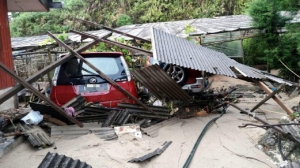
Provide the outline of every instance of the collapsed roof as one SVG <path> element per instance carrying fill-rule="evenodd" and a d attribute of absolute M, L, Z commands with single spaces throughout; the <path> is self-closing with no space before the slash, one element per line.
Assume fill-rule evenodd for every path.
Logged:
<path fill-rule="evenodd" d="M 172 64 L 196 70 L 208 72 L 209 73 L 223 75 L 231 77 L 237 78 L 237 73 L 245 77 L 255 79 L 261 80 L 266 79 L 270 79 L 275 81 L 279 83 L 284 83 L 290 86 L 293 85 L 292 83 L 282 79 L 272 76 L 272 75 L 254 68 L 247 66 L 236 61 L 226 56 L 225 54 L 194 43 L 182 38 L 178 37 L 155 28 L 151 28 L 152 30 L 152 43 L 153 57 L 159 61 L 169 64 Z"/>

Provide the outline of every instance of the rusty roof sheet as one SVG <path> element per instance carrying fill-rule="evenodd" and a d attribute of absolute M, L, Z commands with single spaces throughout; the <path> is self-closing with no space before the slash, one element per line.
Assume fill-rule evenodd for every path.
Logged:
<path fill-rule="evenodd" d="M 39 36 L 21 37 L 19 37 L 11 38 L 11 42 L 12 48 L 16 50 L 16 49 L 21 48 L 19 49 L 25 48 L 36 47 L 46 45 L 50 45 L 46 43 L 48 41 L 46 40 L 52 39 L 47 35 L 41 35 Z M 111 31 L 103 30 L 97 30 L 95 31 L 88 31 L 88 33 L 92 34 L 100 38 L 109 34 L 110 32 Z M 67 33 L 68 37 L 69 40 L 73 42 L 81 42 L 81 35 L 73 33 Z M 83 42 L 87 42 L 94 41 L 93 39 L 87 38 L 88 39 L 84 39 Z"/>
<path fill-rule="evenodd" d="M 250 67 L 239 63 L 234 60 L 229 58 L 225 54 L 202 46 L 191 42 L 187 40 L 175 36 L 162 31 L 152 27 L 153 36 L 152 37 L 153 57 L 158 60 L 169 64 L 173 64 L 181 66 L 187 68 L 208 72 L 214 74 L 218 74 L 227 76 L 237 78 L 235 72 L 239 73 L 246 77 L 258 79 L 265 78 L 262 74 L 255 71 Z"/>
<path fill-rule="evenodd" d="M 173 100 L 181 100 L 186 101 L 191 99 L 189 95 L 179 87 L 179 86 L 166 72 L 162 70 L 162 68 L 157 65 L 152 65 L 152 66 L 142 69 L 137 69 L 133 71 L 133 74 L 137 80 L 141 82 L 154 96 L 160 99 L 165 98 L 167 98 Z"/>
<path fill-rule="evenodd" d="M 39 168 L 92 168 L 92 166 L 91 166 L 85 162 L 83 162 L 77 159 L 75 160 L 72 158 L 68 157 L 64 155 L 59 155 L 56 153 L 51 153 L 49 151 L 43 160 L 38 167 Z"/>

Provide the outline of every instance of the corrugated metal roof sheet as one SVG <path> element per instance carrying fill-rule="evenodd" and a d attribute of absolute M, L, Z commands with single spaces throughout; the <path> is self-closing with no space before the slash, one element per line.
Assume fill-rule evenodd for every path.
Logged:
<path fill-rule="evenodd" d="M 201 18 L 195 19 L 167 22 L 147 23 L 143 24 L 127 25 L 115 29 L 123 32 L 146 39 L 151 39 L 151 31 L 148 27 L 154 27 L 161 30 L 174 35 L 184 38 L 188 36 L 184 31 L 187 24 L 191 26 L 196 30 L 190 35 L 197 34 L 217 33 L 226 32 L 230 32 L 232 31 L 250 29 L 254 27 L 251 24 L 251 17 L 244 15 L 233 15 L 229 16 L 223 16 L 211 18 Z M 40 35 L 42 36 L 22 37 L 12 38 L 12 48 L 28 47 L 33 46 L 38 46 L 47 39 L 50 37 L 46 35 Z M 100 37 L 109 32 L 105 30 L 97 30 L 95 31 L 86 31 L 89 33 L 96 35 Z M 80 36 L 72 33 L 68 33 L 70 41 L 80 41 Z M 109 39 L 119 38 L 121 37 L 128 40 L 133 38 L 128 37 L 115 33 Z M 294 22 L 300 22 L 300 13 L 291 21 Z M 87 42 L 92 39 L 86 39 Z"/>
<path fill-rule="evenodd" d="M 192 34 L 203 34 L 210 33 L 227 32 L 252 28 L 254 27 L 251 24 L 251 17 L 244 15 L 233 15 L 229 16 L 223 16 L 211 18 L 202 18 L 186 20 L 167 22 L 148 23 L 142 24 L 129 25 L 116 28 L 116 30 L 122 31 L 146 39 L 151 39 L 151 30 L 149 30 L 149 27 L 153 27 L 164 31 L 171 34 L 184 38 L 188 36 L 184 31 L 186 25 L 192 26 L 195 30 Z M 121 35 L 113 33 L 113 37 L 123 37 L 126 39 L 132 39 Z"/>
<path fill-rule="evenodd" d="M 153 57 L 156 59 L 165 63 L 178 65 L 187 68 L 208 72 L 214 74 L 218 74 L 236 78 L 238 77 L 235 74 L 234 70 L 240 73 L 246 77 L 260 79 L 264 78 L 264 76 L 258 72 L 254 71 L 249 67 L 245 65 L 239 63 L 232 59 L 231 59 L 224 54 L 202 46 L 193 43 L 187 40 L 175 36 L 162 31 L 152 27 L 153 33 L 152 41 L 153 49 Z"/>
<path fill-rule="evenodd" d="M 157 65 L 153 65 L 143 69 L 137 69 L 132 72 L 136 79 L 142 83 L 154 96 L 160 99 L 165 98 L 167 98 L 173 100 L 181 100 L 186 101 L 191 99 L 189 95 L 179 87 L 179 86 L 166 72 L 162 70 L 162 68 Z"/>
<path fill-rule="evenodd" d="M 283 83 L 289 86 L 298 85 L 293 83 L 294 82 L 288 81 L 283 79 L 270 74 L 264 73 L 264 76 L 269 79 L 273 81 L 278 83 L 283 84 Z"/>
<path fill-rule="evenodd" d="M 25 136 L 28 139 L 32 146 L 37 147 L 43 147 L 50 146 L 54 144 L 54 142 L 39 126 L 25 125 L 20 124 L 18 125 Z"/>
<path fill-rule="evenodd" d="M 203 33 L 203 34 L 207 33 L 216 32 L 232 31 L 240 29 L 246 29 L 251 28 L 251 19 L 249 16 L 241 15 L 234 15 L 230 16 L 226 16 L 211 18 L 202 18 L 196 19 L 166 22 L 150 23 L 130 25 L 120 27 L 115 29 L 123 32 L 146 39 L 151 39 L 151 31 L 148 27 L 154 27 L 177 36 L 185 38 L 188 36 L 184 33 L 185 25 L 189 24 L 195 28 L 195 30 L 193 33 L 199 34 Z M 46 39 L 50 39 L 48 35 L 40 35 L 42 36 L 21 37 L 13 38 L 11 39 L 12 43 L 12 48 L 32 47 L 36 47 L 41 45 Z M 106 35 L 109 31 L 105 30 L 97 30 L 95 31 L 86 31 L 99 37 Z M 79 35 L 72 33 L 68 33 L 68 38 L 72 41 L 79 42 L 81 38 Z M 119 38 L 121 37 L 127 39 L 131 39 L 131 38 L 115 33 L 109 39 Z M 91 41 L 91 39 L 87 39 L 84 41 Z"/>
<path fill-rule="evenodd" d="M 166 141 L 162 146 L 162 148 L 158 148 L 154 151 L 143 156 L 138 158 L 134 158 L 127 162 L 141 162 L 153 157 L 157 155 L 159 155 L 165 151 L 169 146 L 172 142 L 173 141 Z"/>
<path fill-rule="evenodd" d="M 69 139 L 78 138 L 78 137 L 92 133 L 98 135 L 99 138 L 109 140 L 107 139 L 112 139 L 117 138 L 117 136 L 113 128 L 103 127 L 100 126 L 103 124 L 93 123 L 84 123 L 84 127 L 82 128 L 79 127 L 74 125 L 60 126 L 52 126 L 51 129 L 51 137 L 57 137 Z"/>
<path fill-rule="evenodd" d="M 177 123 L 181 122 L 183 121 L 176 117 L 174 117 L 172 118 L 164 121 L 151 126 L 146 128 L 141 128 L 141 131 L 147 135 L 153 138 L 154 137 L 158 136 L 159 130 L 163 127 L 169 125 L 173 125 Z"/>
<path fill-rule="evenodd" d="M 81 161 L 77 159 L 75 160 L 72 158 L 68 157 L 64 155 L 59 155 L 56 153 L 51 153 L 49 151 L 43 160 L 38 167 L 39 168 L 91 168 L 93 167 L 89 165 L 85 162 L 81 162 Z"/>
<path fill-rule="evenodd" d="M 45 45 L 46 40 L 51 38 L 47 35 L 40 35 L 40 36 L 22 37 L 11 38 L 11 44 L 13 49 L 29 47 L 36 47 L 40 46 Z M 110 33 L 110 31 L 104 30 L 98 30 L 94 31 L 88 31 L 89 33 L 97 36 L 100 38 Z M 67 33 L 68 37 L 68 39 L 74 42 L 80 42 L 81 40 L 81 35 L 80 35 L 73 33 Z M 89 38 L 82 41 L 86 42 L 94 41 L 94 40 Z"/>

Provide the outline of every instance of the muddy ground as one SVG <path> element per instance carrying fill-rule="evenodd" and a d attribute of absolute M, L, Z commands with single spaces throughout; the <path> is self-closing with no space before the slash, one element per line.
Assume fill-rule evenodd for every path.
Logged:
<path fill-rule="evenodd" d="M 149 168 L 155 167 L 159 168 L 163 167 L 168 168 L 182 167 L 189 155 L 200 133 L 206 124 L 213 118 L 219 116 L 219 114 L 210 114 L 205 117 L 195 117 L 187 119 L 183 119 L 179 122 L 173 125 L 163 127 L 160 131 L 158 136 L 154 138 L 144 135 L 141 139 L 137 139 L 133 136 L 128 134 L 120 136 L 117 140 L 105 141 L 92 134 L 85 135 L 78 138 L 69 140 L 63 139 L 55 139 L 55 146 L 44 149 L 34 149 L 27 140 L 22 144 L 1 159 L 0 162 L 1 167 L 10 168 L 37 167 L 48 152 L 56 152 L 86 162 L 96 168 L 135 168 L 142 167 Z M 250 168 L 257 167 L 262 168 L 277 167 L 266 154 L 255 147 L 259 139 L 266 131 L 260 128 L 237 128 L 244 123 L 252 123 L 261 124 L 254 119 L 248 116 L 240 114 L 236 109 L 229 107 L 227 113 L 213 124 L 208 130 L 200 143 L 191 163 L 189 167 L 244 168 Z M 271 123 L 277 123 L 280 118 L 287 114 L 272 100 L 270 100 L 259 108 L 265 111 L 265 113 L 256 114 Z M 142 163 L 128 163 L 129 160 L 135 157 L 139 157 L 153 151 L 162 145 L 166 141 L 174 142 L 162 154 Z M 246 82 L 230 78 L 222 77 L 215 80 L 212 87 L 218 87 L 230 85 L 246 85 L 255 89 L 251 83 Z M 263 99 L 263 94 L 253 94 L 256 97 L 241 98 L 237 105 L 245 109 L 250 109 Z M 282 99 L 288 107 L 292 107 L 300 101 L 299 97 L 290 98 L 280 92 Z M 253 90 L 242 92 L 252 94 Z"/>

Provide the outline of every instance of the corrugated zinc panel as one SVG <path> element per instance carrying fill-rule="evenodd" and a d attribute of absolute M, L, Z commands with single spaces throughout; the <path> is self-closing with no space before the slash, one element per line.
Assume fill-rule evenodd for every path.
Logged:
<path fill-rule="evenodd" d="M 166 98 L 173 100 L 181 100 L 186 101 L 191 99 L 189 95 L 179 87 L 179 85 L 164 71 L 157 65 L 152 65 L 152 66 L 142 69 L 136 69 L 133 73 L 136 79 L 142 83 L 149 91 L 159 99 Z"/>
<path fill-rule="evenodd" d="M 54 141 L 48 136 L 46 132 L 45 132 L 38 126 L 26 125 L 25 123 L 24 125 L 20 124 L 18 125 L 25 136 L 28 139 L 32 146 L 37 147 L 41 147 L 50 146 L 54 144 Z"/>
<path fill-rule="evenodd" d="M 195 34 L 218 33 L 223 32 L 227 32 L 252 28 L 254 27 L 251 24 L 251 17 L 244 15 L 234 15 L 230 16 L 225 16 L 210 18 L 200 18 L 196 19 L 184 20 L 169 22 L 148 23 L 124 26 L 117 28 L 117 30 L 124 32 L 129 32 L 130 35 L 133 29 L 144 29 L 136 36 L 146 39 L 151 39 L 151 33 L 149 30 L 150 25 L 153 27 L 175 35 L 179 37 L 183 37 L 184 38 L 188 36 L 184 31 L 185 29 L 185 25 L 191 25 L 195 29 L 192 35 Z M 113 36 L 123 37 L 119 35 L 114 33 L 113 33 Z M 122 36 L 126 39 L 132 39 L 128 37 Z"/>
<path fill-rule="evenodd" d="M 13 63 L 11 45 L 11 40 L 9 26 L 8 18 L 7 1 L 0 1 L 0 47 L 0 62 L 2 63 L 10 69 L 13 70 Z M 14 85 L 14 79 L 11 77 L 6 73 L 0 69 L 0 78 L 1 76 L 0 83 L 0 89 L 2 89 L 10 87 Z"/>
<path fill-rule="evenodd" d="M 43 160 L 38 167 L 39 168 L 91 168 L 93 167 L 89 165 L 85 162 L 81 162 L 81 161 L 77 159 L 75 160 L 72 158 L 68 157 L 64 155 L 59 155 L 56 153 L 51 153 L 49 151 Z"/>
<path fill-rule="evenodd" d="M 142 162 L 153 157 L 157 155 L 159 155 L 165 151 L 169 146 L 172 142 L 173 141 L 166 141 L 162 146 L 161 148 L 158 148 L 154 151 L 138 158 L 134 158 L 127 162 Z"/>
<path fill-rule="evenodd" d="M 176 117 L 172 117 L 174 118 L 171 118 L 162 122 L 156 124 L 146 128 L 141 128 L 141 131 L 147 135 L 153 138 L 153 137 L 157 137 L 160 129 L 165 126 L 169 125 L 173 125 L 177 123 L 181 122 L 183 121 Z"/>
<path fill-rule="evenodd" d="M 157 29 L 153 28 L 152 46 L 153 44 L 153 54 L 154 58 L 165 63 L 169 64 L 173 64 L 187 68 L 208 72 L 209 73 L 223 75 L 231 77 L 237 78 L 232 68 L 234 68 L 243 75 L 250 78 L 262 79 L 263 75 L 254 71 L 249 67 L 245 65 L 239 63 L 232 59 L 231 59 L 224 54 L 202 46 L 193 43 L 189 41 L 164 32 Z"/>

